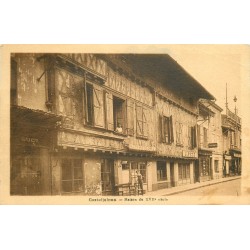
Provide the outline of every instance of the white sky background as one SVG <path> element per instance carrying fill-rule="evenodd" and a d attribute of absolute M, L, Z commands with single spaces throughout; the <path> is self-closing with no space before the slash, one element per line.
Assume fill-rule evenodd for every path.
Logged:
<path fill-rule="evenodd" d="M 235 107 L 234 96 L 238 97 L 236 105 L 238 110 L 238 114 L 241 115 L 241 87 L 243 84 L 247 84 L 242 76 L 243 72 L 247 70 L 245 60 L 248 56 L 247 51 L 247 46 L 243 45 L 170 45 L 167 52 L 190 74 L 208 90 L 216 99 L 216 103 L 223 109 L 223 113 L 225 112 L 226 94 L 226 84 L 227 82 L 228 104 L 230 110 L 234 112 Z"/>

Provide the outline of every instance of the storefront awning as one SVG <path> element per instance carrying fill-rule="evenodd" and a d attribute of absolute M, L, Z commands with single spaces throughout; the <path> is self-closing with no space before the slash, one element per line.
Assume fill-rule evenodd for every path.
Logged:
<path fill-rule="evenodd" d="M 39 125 L 44 126 L 42 125 L 50 126 L 54 125 L 56 122 L 61 121 L 62 118 L 63 117 L 49 112 L 44 112 L 46 111 L 32 109 L 22 106 L 11 106 L 11 122 L 24 122 Z"/>

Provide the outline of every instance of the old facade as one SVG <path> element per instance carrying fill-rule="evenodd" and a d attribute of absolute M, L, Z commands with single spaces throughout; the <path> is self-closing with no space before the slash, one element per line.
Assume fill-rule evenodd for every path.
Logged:
<path fill-rule="evenodd" d="M 241 119 L 237 114 L 230 111 L 228 107 L 226 109 L 226 114 L 222 114 L 222 122 L 223 144 L 223 151 L 224 155 L 223 170 L 223 176 L 241 175 Z"/>
<path fill-rule="evenodd" d="M 11 194 L 18 195 L 33 195 L 37 194 L 52 195 L 77 195 L 122 195 L 141 194 L 149 191 L 193 183 L 195 179 L 195 165 L 198 159 L 197 131 L 198 103 L 199 98 L 214 100 L 213 96 L 207 91 L 168 55 L 94 54 L 13 54 L 11 60 L 12 71 L 11 82 Z M 142 184 L 138 179 L 141 174 Z"/>

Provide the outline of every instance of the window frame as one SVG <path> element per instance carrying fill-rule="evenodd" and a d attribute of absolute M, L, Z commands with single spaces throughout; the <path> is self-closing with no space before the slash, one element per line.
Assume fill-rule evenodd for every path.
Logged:
<path fill-rule="evenodd" d="M 77 193 L 84 192 L 84 173 L 83 168 L 82 159 L 78 158 L 62 158 L 61 161 L 61 193 Z M 69 161 L 70 163 L 68 167 L 70 168 L 71 178 L 67 179 L 63 179 L 63 161 Z M 63 184 L 63 182 L 71 182 L 71 191 L 64 191 Z M 75 190 L 75 182 L 77 182 L 80 181 L 82 182 L 82 190 Z M 82 178 L 75 178 L 75 173 L 76 173 L 75 169 L 81 169 L 81 172 Z M 80 161 L 80 167 L 76 167 L 75 162 L 76 161 Z"/>
<path fill-rule="evenodd" d="M 166 161 L 157 161 L 157 166 L 156 170 L 157 168 L 157 182 L 167 181 L 168 176 L 167 174 L 167 170 Z M 158 164 L 162 164 L 163 165 L 158 165 Z M 162 168 L 160 169 L 158 169 L 158 168 Z"/>

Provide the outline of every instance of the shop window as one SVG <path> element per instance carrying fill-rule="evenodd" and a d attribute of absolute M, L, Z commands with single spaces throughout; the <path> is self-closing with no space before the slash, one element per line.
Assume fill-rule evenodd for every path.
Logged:
<path fill-rule="evenodd" d="M 124 100 L 114 96 L 113 99 L 113 110 L 114 126 L 114 130 L 119 133 L 124 133 L 125 125 L 124 119 L 125 111 L 125 102 Z M 108 113 L 107 115 L 109 115 Z"/>
<path fill-rule="evenodd" d="M 209 157 L 201 157 L 200 160 L 200 170 L 201 176 L 209 176 L 210 174 L 210 166 L 209 161 L 210 161 Z"/>
<path fill-rule="evenodd" d="M 136 172 L 140 172 L 141 176 L 142 174 L 143 183 L 146 183 L 147 182 L 146 169 L 146 163 L 142 162 L 131 162 L 131 167 L 130 171 L 131 181 L 132 183 L 137 182 L 137 177 Z"/>
<path fill-rule="evenodd" d="M 62 180 L 62 192 L 68 193 L 73 192 L 82 192 L 83 190 L 83 178 L 82 165 L 82 161 L 79 159 L 62 159 L 62 174 L 61 172 Z"/>
<path fill-rule="evenodd" d="M 157 162 L 157 181 L 162 181 L 167 180 L 167 175 L 166 162 L 164 161 L 161 161 Z"/>
<path fill-rule="evenodd" d="M 42 184 L 41 165 L 39 151 L 39 149 L 27 146 L 22 150 L 18 149 L 12 157 L 11 176 L 11 194 L 16 195 L 41 195 L 42 191 Z"/>
<path fill-rule="evenodd" d="M 138 137 L 147 138 L 147 128 L 148 130 L 147 123 L 147 109 L 144 107 L 140 105 L 137 105 L 136 108 L 136 129 L 137 135 Z"/>
<path fill-rule="evenodd" d="M 188 179 L 190 179 L 190 164 L 188 163 L 180 163 L 179 162 L 178 167 L 179 180 Z"/>
<path fill-rule="evenodd" d="M 214 170 L 217 174 L 219 171 L 219 160 L 214 160 Z"/>
<path fill-rule="evenodd" d="M 16 105 L 17 103 L 17 65 L 16 61 L 12 60 L 11 61 L 11 103 L 12 105 Z"/>
<path fill-rule="evenodd" d="M 173 142 L 174 141 L 173 130 L 172 116 L 168 117 L 162 116 L 160 114 L 159 119 L 159 138 L 160 142 L 169 144 Z"/>

